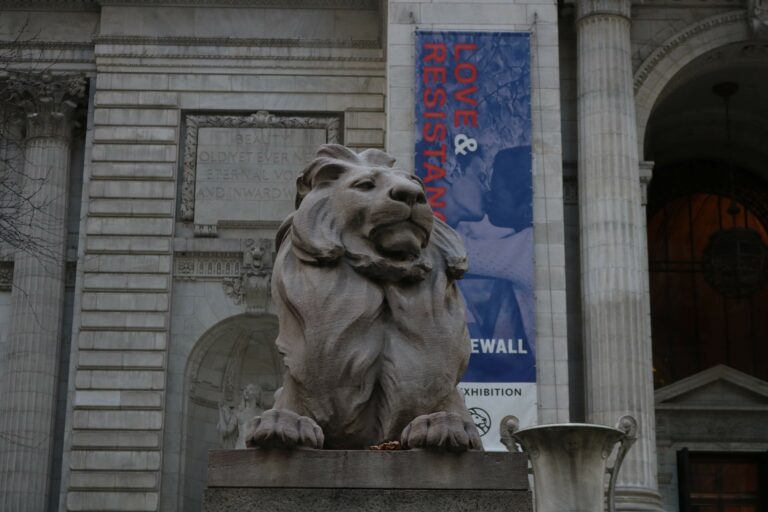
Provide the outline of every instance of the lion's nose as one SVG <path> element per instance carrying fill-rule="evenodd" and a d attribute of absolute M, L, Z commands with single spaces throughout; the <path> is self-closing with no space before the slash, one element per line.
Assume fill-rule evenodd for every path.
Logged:
<path fill-rule="evenodd" d="M 411 206 L 417 203 L 426 203 L 426 197 L 421 187 L 414 183 L 404 181 L 393 185 L 389 192 L 389 197 L 396 201 L 405 203 L 410 206 Z"/>

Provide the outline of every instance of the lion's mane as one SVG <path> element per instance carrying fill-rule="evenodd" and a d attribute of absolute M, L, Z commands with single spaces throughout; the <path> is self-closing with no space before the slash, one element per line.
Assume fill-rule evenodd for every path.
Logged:
<path fill-rule="evenodd" d="M 381 150 L 368 150 L 359 154 L 339 145 L 322 146 L 315 159 L 304 169 L 297 181 L 296 211 L 284 221 L 277 235 L 277 252 L 271 288 L 281 326 L 277 344 L 286 365 L 284 387 L 277 399 L 276 408 L 285 407 L 312 418 L 324 429 L 328 448 L 357 448 L 385 440 L 397 439 L 402 429 L 416 416 L 444 410 L 447 401 L 455 401 L 456 387 L 469 359 L 469 344 L 463 303 L 455 281 L 467 270 L 467 259 L 461 238 L 448 226 L 434 216 L 422 196 L 406 199 L 407 207 L 392 199 L 395 193 L 380 186 L 424 189 L 416 177 L 393 168 L 394 160 Z M 404 230 L 423 243 L 416 250 L 411 242 L 404 251 L 386 250 L 404 244 L 379 242 L 385 229 Z M 375 177 L 369 185 L 367 176 Z"/>

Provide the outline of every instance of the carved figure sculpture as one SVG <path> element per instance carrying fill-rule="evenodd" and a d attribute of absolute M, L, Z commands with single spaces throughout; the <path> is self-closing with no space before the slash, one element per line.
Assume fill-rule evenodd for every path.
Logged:
<path fill-rule="evenodd" d="M 249 422 L 256 416 L 263 412 L 262 395 L 262 390 L 258 385 L 251 383 L 246 386 L 243 390 L 240 404 L 236 408 L 229 404 L 223 402 L 219 404 L 219 420 L 217 427 L 222 439 L 222 446 L 227 449 L 239 449 L 246 448 L 246 437 Z"/>
<path fill-rule="evenodd" d="M 277 393 L 274 407 L 252 421 L 247 446 L 355 449 L 398 438 L 405 448 L 482 449 L 480 438 L 456 386 L 471 355 L 463 303 L 456 283 L 468 266 L 462 241 L 452 229 L 432 215 L 420 179 L 406 171 L 393 169 L 394 159 L 380 150 L 368 150 L 358 154 L 340 145 L 324 145 L 297 180 L 297 210 L 283 222 L 277 236 L 277 251 L 272 281 L 272 294 L 281 326 L 276 343 L 286 365 L 283 386 Z"/>
<path fill-rule="evenodd" d="M 267 311 L 269 306 L 271 289 L 272 257 L 272 241 L 268 239 L 250 240 L 248 246 L 243 255 L 243 263 L 240 276 L 236 278 L 229 278 L 222 281 L 225 293 L 237 304 L 246 303 L 246 312 L 252 314 L 259 314 Z"/>

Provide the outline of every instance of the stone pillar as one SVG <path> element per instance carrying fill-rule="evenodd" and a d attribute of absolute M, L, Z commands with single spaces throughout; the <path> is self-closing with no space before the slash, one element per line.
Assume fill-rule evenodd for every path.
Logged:
<path fill-rule="evenodd" d="M 649 306 L 645 289 L 646 275 L 645 232 L 641 204 L 630 43 L 630 0 L 577 0 L 578 108 L 580 226 L 587 421 L 612 426 L 622 415 L 629 414 L 637 419 L 640 427 L 639 438 L 621 469 L 617 492 L 617 510 L 661 510 L 657 486 L 651 346 L 647 319 Z"/>
<path fill-rule="evenodd" d="M 66 219 L 72 116 L 75 105 L 69 98 L 83 94 L 85 82 L 82 78 L 25 75 L 11 78 L 11 88 L 26 117 L 27 127 L 19 201 L 18 231 L 19 241 L 14 260 L 11 325 L 7 343 L 0 360 L 0 511 L 43 511 L 47 508 L 56 398 L 57 371 L 64 299 L 64 281 L 66 246 Z"/>

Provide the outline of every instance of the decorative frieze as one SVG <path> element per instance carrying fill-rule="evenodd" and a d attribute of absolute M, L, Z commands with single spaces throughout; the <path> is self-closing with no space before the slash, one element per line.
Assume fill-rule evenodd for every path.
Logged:
<path fill-rule="evenodd" d="M 176 46 L 203 46 L 224 47 L 305 48 L 344 48 L 367 49 L 381 49 L 381 41 L 377 39 L 314 39 L 292 38 L 235 38 L 213 37 L 182 37 L 178 36 L 158 37 L 123 35 L 115 36 L 95 36 L 93 41 L 97 44 L 124 45 L 153 45 Z"/>
<path fill-rule="evenodd" d="M 225 292 L 237 305 L 244 304 L 248 313 L 256 314 L 267 312 L 270 300 L 270 285 L 274 254 L 273 241 L 269 239 L 245 240 L 245 250 L 241 253 L 178 253 L 174 259 L 174 278 L 187 281 L 221 281 Z"/>
<path fill-rule="evenodd" d="M 187 254 L 184 253 L 175 255 L 174 262 L 174 278 L 184 280 L 214 281 L 229 278 L 239 278 L 241 273 L 243 257 L 241 253 L 201 253 Z"/>

